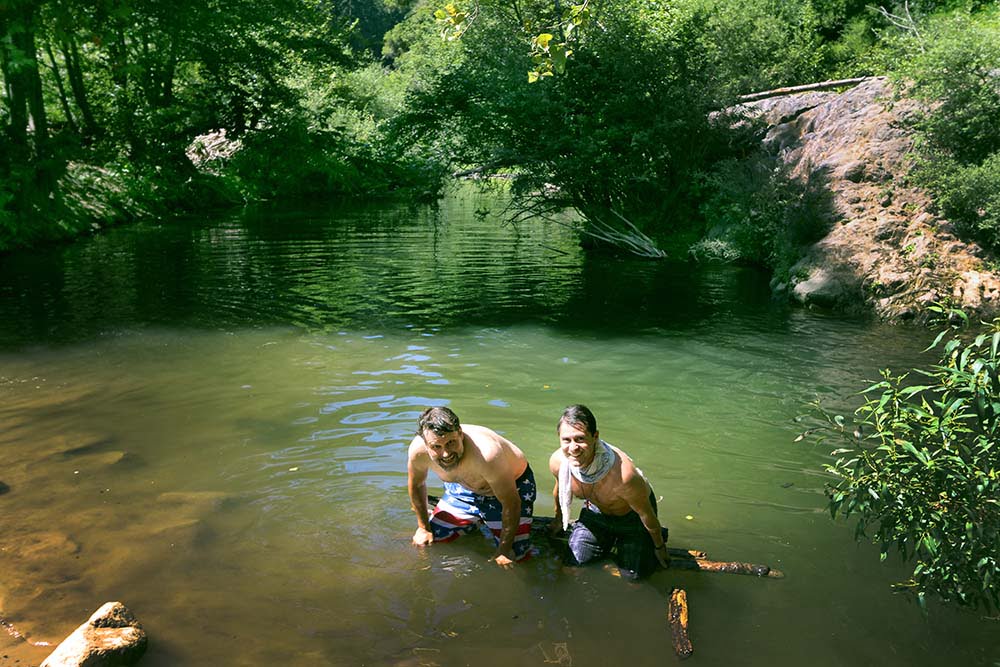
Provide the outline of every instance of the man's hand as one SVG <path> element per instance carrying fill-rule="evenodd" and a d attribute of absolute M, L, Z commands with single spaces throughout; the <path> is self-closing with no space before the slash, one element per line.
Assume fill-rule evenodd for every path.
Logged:
<path fill-rule="evenodd" d="M 413 545 L 422 546 L 426 546 L 431 544 L 434 540 L 433 533 L 421 527 L 418 527 L 412 538 Z"/>
<path fill-rule="evenodd" d="M 510 569 L 514 566 L 515 562 L 511 554 L 506 554 L 498 552 L 492 559 L 496 564 L 505 569 Z"/>
<path fill-rule="evenodd" d="M 665 569 L 670 567 L 670 563 L 671 561 L 666 545 L 662 545 L 664 546 L 655 549 L 655 553 L 660 565 Z"/>

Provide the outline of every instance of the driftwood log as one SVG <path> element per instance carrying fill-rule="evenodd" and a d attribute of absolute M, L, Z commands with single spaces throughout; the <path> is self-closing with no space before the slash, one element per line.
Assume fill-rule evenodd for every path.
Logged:
<path fill-rule="evenodd" d="M 701 550 L 680 548 L 668 547 L 668 553 L 671 559 L 670 568 L 672 569 L 748 575 L 760 577 L 777 578 L 784 578 L 783 573 L 766 565 L 734 561 L 716 561 L 708 559 L 706 552 Z M 551 517 L 537 516 L 533 520 L 532 533 L 544 533 L 548 536 L 548 526 L 555 520 Z M 565 540 L 565 536 L 554 538 Z M 666 540 L 666 532 L 664 528 L 664 537 Z"/>
<path fill-rule="evenodd" d="M 689 657 L 693 652 L 693 647 L 688 635 L 688 608 L 685 590 L 674 588 L 670 595 L 668 607 L 668 621 L 670 626 L 672 643 L 675 653 L 682 659 Z"/>

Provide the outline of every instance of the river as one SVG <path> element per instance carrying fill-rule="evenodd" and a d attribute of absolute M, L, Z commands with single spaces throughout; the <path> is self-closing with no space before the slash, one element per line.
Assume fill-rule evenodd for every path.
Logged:
<path fill-rule="evenodd" d="M 767 277 L 751 269 L 648 261 L 583 253 L 570 231 L 555 225 L 503 226 L 503 195 L 460 191 L 431 206 L 316 204 L 130 225 L 70 245 L 0 256 L 0 615 L 35 642 L 57 643 L 106 600 L 122 600 L 139 616 L 151 638 L 143 667 L 183 665 L 575 665 L 673 665 L 666 619 L 666 597 L 673 586 L 687 590 L 695 665 L 1000 665 L 997 621 L 932 605 L 928 616 L 889 587 L 907 574 L 899 562 L 880 563 L 875 546 L 854 543 L 852 523 L 830 520 L 823 493 L 831 445 L 795 441 L 807 403 L 817 398 L 833 410 L 848 410 L 880 367 L 920 364 L 929 332 L 792 308 L 769 297 Z M 563 406 L 581 401 L 594 409 L 603 438 L 629 452 L 653 484 L 672 545 L 706 550 L 712 558 L 770 564 L 787 575 L 782 579 L 664 570 L 638 586 L 627 584 L 600 567 L 564 570 L 549 548 L 511 572 L 487 562 L 493 549 L 477 535 L 422 550 L 409 544 L 415 525 L 406 494 L 406 449 L 423 406 L 448 404 L 466 422 L 490 426 L 524 449 L 540 482 L 536 514 L 552 515 L 547 456 L 557 445 L 555 425 Z M 34 664 L 50 650 L 0 636 L 0 665 Z"/>

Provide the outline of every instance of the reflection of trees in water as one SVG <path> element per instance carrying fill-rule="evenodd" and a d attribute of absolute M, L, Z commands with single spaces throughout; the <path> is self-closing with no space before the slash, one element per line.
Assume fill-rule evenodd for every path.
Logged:
<path fill-rule="evenodd" d="M 315 329 L 338 327 L 363 328 L 439 325 L 470 320 L 495 322 L 560 309 L 577 278 L 579 251 L 569 231 L 541 226 L 520 229 L 504 226 L 489 211 L 503 207 L 499 195 L 480 194 L 429 205 L 315 206 L 305 209 L 257 209 L 229 219 L 178 220 L 154 227 L 134 226 L 70 246 L 39 253 L 40 261 L 29 263 L 13 260 L 0 269 L 0 284 L 11 282 L 11 289 L 0 293 L 0 306 L 31 329 L 31 340 L 85 337 L 103 329 L 154 324 L 215 328 L 289 324 Z M 23 332 L 10 327 L 0 338 L 19 341 Z"/>

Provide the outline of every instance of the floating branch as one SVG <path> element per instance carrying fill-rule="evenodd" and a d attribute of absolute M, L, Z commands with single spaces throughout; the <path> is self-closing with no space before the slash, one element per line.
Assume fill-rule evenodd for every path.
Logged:
<path fill-rule="evenodd" d="M 675 653 L 682 659 L 689 657 L 693 652 L 693 647 L 688 635 L 688 608 L 685 590 L 674 588 L 670 595 L 668 606 L 668 621 L 671 629 L 672 643 Z"/>

